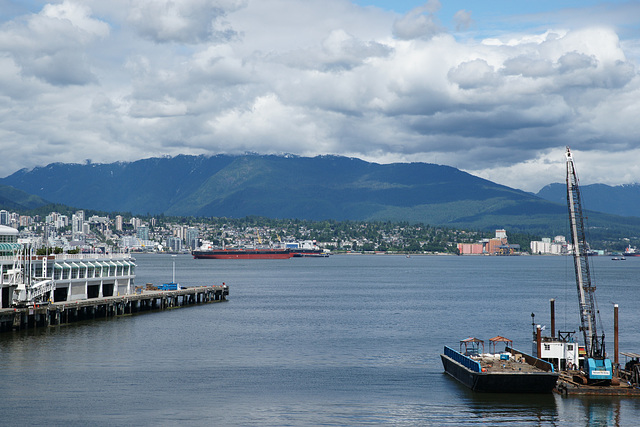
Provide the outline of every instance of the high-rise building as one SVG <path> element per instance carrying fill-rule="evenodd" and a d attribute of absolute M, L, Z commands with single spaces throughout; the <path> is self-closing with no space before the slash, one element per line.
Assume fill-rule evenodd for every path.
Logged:
<path fill-rule="evenodd" d="M 5 210 L 0 210 L 0 225 L 8 225 L 9 223 L 9 212 Z"/>
<path fill-rule="evenodd" d="M 192 249 L 196 249 L 198 246 L 199 231 L 198 229 L 193 227 L 189 227 L 186 232 L 185 240 L 188 247 Z"/>
<path fill-rule="evenodd" d="M 141 240 L 149 240 L 149 229 L 146 225 L 142 225 L 137 228 L 136 233 L 137 237 Z"/>
<path fill-rule="evenodd" d="M 115 226 L 117 231 L 122 231 L 123 229 L 123 218 L 121 215 L 117 215 L 115 218 Z"/>
<path fill-rule="evenodd" d="M 74 237 L 75 238 L 77 234 L 81 234 L 85 231 L 83 231 L 84 217 L 84 211 L 80 210 L 81 211 L 78 211 L 72 215 L 72 233 Z"/>
<path fill-rule="evenodd" d="M 136 229 L 142 225 L 142 220 L 139 218 L 137 218 L 133 217 L 130 221 L 130 222 L 134 229 Z"/>
<path fill-rule="evenodd" d="M 167 238 L 167 246 L 171 251 L 175 251 L 177 252 L 182 250 L 182 241 L 180 238 L 176 237 L 171 237 Z"/>
<path fill-rule="evenodd" d="M 33 222 L 32 217 L 23 215 L 19 217 L 19 225 L 23 227 L 26 227 L 32 224 Z"/>

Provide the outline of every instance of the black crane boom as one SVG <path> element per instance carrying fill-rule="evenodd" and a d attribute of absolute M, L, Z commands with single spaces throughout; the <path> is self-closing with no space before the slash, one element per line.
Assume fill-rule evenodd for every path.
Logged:
<path fill-rule="evenodd" d="M 592 286 L 588 260 L 589 248 L 586 239 L 581 199 L 575 167 L 569 147 L 567 147 L 566 155 L 567 181 L 567 199 L 571 231 L 571 241 L 573 248 L 573 256 L 578 294 L 581 325 L 580 329 L 583 333 L 587 357 L 598 358 L 605 357 L 604 333 L 598 338 L 596 318 L 595 286 Z"/>

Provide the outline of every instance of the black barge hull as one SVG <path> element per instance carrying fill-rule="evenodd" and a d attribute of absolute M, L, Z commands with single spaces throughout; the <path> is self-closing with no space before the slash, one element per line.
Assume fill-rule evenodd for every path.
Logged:
<path fill-rule="evenodd" d="M 444 354 L 440 354 L 445 372 L 472 390 L 478 392 L 501 393 L 551 393 L 555 386 L 559 375 L 555 372 L 476 372 L 461 364 Z"/>

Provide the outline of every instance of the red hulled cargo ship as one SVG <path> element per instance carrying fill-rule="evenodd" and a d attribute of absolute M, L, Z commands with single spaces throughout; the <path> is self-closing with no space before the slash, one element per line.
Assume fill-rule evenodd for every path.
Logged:
<path fill-rule="evenodd" d="M 198 250 L 192 251 L 192 254 L 195 259 L 287 259 L 292 257 L 293 253 L 288 249 L 253 248 L 248 248 L 244 249 L 240 248 L 234 248 L 230 249 L 220 249 Z"/>

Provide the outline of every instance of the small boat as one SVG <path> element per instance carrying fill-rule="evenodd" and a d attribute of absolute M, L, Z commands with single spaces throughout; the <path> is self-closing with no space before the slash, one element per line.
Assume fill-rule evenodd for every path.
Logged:
<path fill-rule="evenodd" d="M 484 342 L 476 338 L 470 338 L 460 341 L 460 352 L 445 345 L 441 358 L 446 373 L 474 391 L 481 392 L 506 393 L 551 393 L 557 381 L 559 374 L 550 363 L 513 349 L 507 345 L 504 352 L 484 353 Z M 511 343 L 511 340 L 498 336 L 489 341 L 495 346 L 499 342 Z M 482 344 L 482 352 L 478 349 Z"/>

